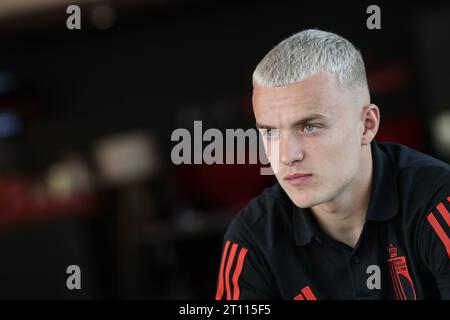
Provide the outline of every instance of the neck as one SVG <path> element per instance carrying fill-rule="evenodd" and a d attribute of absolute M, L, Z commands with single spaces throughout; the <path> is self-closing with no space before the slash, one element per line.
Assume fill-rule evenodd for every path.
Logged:
<path fill-rule="evenodd" d="M 321 229 L 329 236 L 354 248 L 357 243 L 362 231 L 370 198 L 373 168 L 372 163 L 372 157 L 370 145 L 363 147 L 359 171 L 360 174 L 349 184 L 345 188 L 339 195 L 330 201 L 311 208 L 311 210 Z"/>

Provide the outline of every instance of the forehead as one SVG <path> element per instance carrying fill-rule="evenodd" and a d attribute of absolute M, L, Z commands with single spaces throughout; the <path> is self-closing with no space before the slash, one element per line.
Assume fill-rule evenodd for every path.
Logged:
<path fill-rule="evenodd" d="M 253 91 L 253 97 L 252 97 L 255 114 L 259 112 L 276 111 L 279 109 L 284 109 L 294 107 L 299 111 L 301 110 L 320 111 L 331 110 L 342 98 L 341 90 L 337 87 L 337 79 L 334 74 L 326 73 L 320 73 L 305 80 L 284 86 L 278 87 L 267 87 L 255 85 Z"/>

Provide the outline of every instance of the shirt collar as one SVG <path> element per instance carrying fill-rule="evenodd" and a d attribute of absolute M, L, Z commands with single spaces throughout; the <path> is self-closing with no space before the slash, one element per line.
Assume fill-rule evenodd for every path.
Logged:
<path fill-rule="evenodd" d="M 399 205 L 398 194 L 395 171 L 393 165 L 388 157 L 374 139 L 371 144 L 373 167 L 373 175 L 371 195 L 366 216 L 366 220 L 379 221 L 384 221 L 392 218 L 397 214 Z M 299 208 L 293 204 L 293 218 L 294 234 L 297 245 L 303 246 L 310 242 L 313 238 L 318 239 L 321 233 L 317 225 L 312 216 L 312 211 L 308 208 Z"/>

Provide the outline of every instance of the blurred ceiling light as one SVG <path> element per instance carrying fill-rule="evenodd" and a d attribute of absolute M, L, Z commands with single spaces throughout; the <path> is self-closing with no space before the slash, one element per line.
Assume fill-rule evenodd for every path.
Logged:
<path fill-rule="evenodd" d="M 431 129 L 435 145 L 439 153 L 447 157 L 450 157 L 450 111 L 445 111 L 433 117 L 432 122 Z"/>
<path fill-rule="evenodd" d="M 159 156 L 154 139 L 150 135 L 145 132 L 136 131 L 126 133 L 118 134 L 104 138 L 97 142 L 94 147 L 93 153 L 101 175 L 105 182 L 111 185 L 120 186 L 137 183 L 157 172 L 159 165 Z"/>
<path fill-rule="evenodd" d="M 100 5 L 98 5 L 93 8 L 91 12 L 91 19 L 93 24 L 97 29 L 104 30 L 110 28 L 114 24 L 116 17 L 114 10 L 111 6 L 104 4 Z"/>
<path fill-rule="evenodd" d="M 72 178 L 70 170 L 65 164 L 61 163 L 52 165 L 48 170 L 46 178 L 46 183 L 48 191 L 50 198 L 57 200 L 63 200 L 69 198 L 72 194 Z"/>
<path fill-rule="evenodd" d="M 67 155 L 66 155 L 62 161 L 52 164 L 48 169 L 46 175 L 46 181 L 45 179 L 48 195 L 53 199 L 64 199 L 81 194 L 85 194 L 90 192 L 92 188 L 91 173 L 86 163 L 78 153 L 72 153 Z"/>

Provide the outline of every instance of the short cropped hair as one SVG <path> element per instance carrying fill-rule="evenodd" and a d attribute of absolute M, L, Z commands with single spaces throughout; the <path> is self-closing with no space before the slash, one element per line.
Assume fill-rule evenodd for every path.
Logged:
<path fill-rule="evenodd" d="M 309 29 L 297 33 L 282 41 L 269 52 L 266 55 L 257 66 L 253 74 L 253 83 L 257 85 L 272 87 L 284 86 L 295 82 L 304 80 L 320 72 L 328 72 L 336 74 L 338 78 L 338 86 L 349 89 L 356 88 L 367 88 L 367 80 L 364 62 L 360 52 L 351 42 L 336 34 L 315 29 Z"/>

